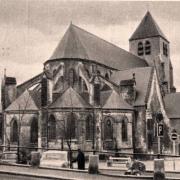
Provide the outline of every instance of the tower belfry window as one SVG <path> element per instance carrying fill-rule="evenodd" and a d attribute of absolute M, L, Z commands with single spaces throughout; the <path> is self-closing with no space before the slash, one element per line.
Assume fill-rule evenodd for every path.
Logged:
<path fill-rule="evenodd" d="M 138 56 L 142 56 L 144 53 L 144 49 L 143 44 L 144 43 L 140 42 L 138 44 Z"/>
<path fill-rule="evenodd" d="M 150 55 L 151 53 L 151 45 L 149 41 L 146 41 L 145 44 L 145 53 L 146 55 Z"/>

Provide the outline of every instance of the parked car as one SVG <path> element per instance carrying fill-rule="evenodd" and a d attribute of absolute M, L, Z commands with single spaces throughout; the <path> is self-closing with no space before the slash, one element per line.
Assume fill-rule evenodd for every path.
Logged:
<path fill-rule="evenodd" d="M 49 151 L 43 152 L 42 155 L 40 162 L 40 167 L 45 167 L 60 168 L 67 168 L 69 164 L 68 161 L 68 152 L 64 151 L 60 151 L 50 150 Z"/>

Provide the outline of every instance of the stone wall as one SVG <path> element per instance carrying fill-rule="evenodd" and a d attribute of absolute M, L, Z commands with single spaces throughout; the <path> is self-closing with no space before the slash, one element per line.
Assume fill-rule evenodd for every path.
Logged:
<path fill-rule="evenodd" d="M 115 144 L 113 145 L 113 149 L 117 149 L 116 148 L 122 152 L 126 152 L 133 151 L 133 132 L 132 128 L 134 119 L 134 115 L 133 112 L 123 111 L 125 112 L 118 110 L 111 110 L 107 111 L 104 111 L 103 114 L 103 118 L 101 128 L 102 126 L 102 144 L 105 143 L 104 134 L 106 133 L 104 129 L 105 121 L 108 117 L 112 118 L 113 122 L 113 140 L 115 140 L 117 144 Z M 123 118 L 127 118 L 127 141 L 122 142 L 122 122 Z"/>
<path fill-rule="evenodd" d="M 20 115 L 15 113 L 14 114 L 12 113 L 7 113 L 6 116 L 6 142 L 7 144 L 9 140 L 10 142 L 11 127 L 11 123 L 13 119 L 16 119 L 19 126 L 19 124 L 21 124 L 20 127 L 20 145 L 27 146 L 31 145 L 30 144 L 30 132 L 31 122 L 33 118 L 37 118 L 38 120 L 38 115 L 37 113 L 21 114 Z M 19 116 L 21 120 L 19 122 Z"/>

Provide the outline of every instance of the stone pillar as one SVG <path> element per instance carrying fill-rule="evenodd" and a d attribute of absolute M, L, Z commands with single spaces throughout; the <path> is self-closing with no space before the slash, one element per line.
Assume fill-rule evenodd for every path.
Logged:
<path fill-rule="evenodd" d="M 100 109 L 96 109 L 94 113 L 95 115 L 95 121 L 94 119 L 95 123 L 95 138 L 96 150 L 98 151 L 102 150 L 102 146 L 101 135 L 101 129 L 102 115 L 102 111 Z"/>
<path fill-rule="evenodd" d="M 3 147 L 4 145 L 3 149 L 3 153 L 6 149 L 5 145 L 6 147 L 7 143 L 6 145 L 6 137 L 7 139 L 6 134 L 6 114 L 4 111 L 3 118 Z"/>
<path fill-rule="evenodd" d="M 164 163 L 164 159 L 154 159 L 154 176 L 153 180 L 165 180 L 165 176 Z"/>
<path fill-rule="evenodd" d="M 47 94 L 47 99 L 49 105 L 52 101 L 53 97 L 53 81 L 51 79 L 47 79 L 47 89 L 48 87 Z"/>
<path fill-rule="evenodd" d="M 92 105 L 94 105 L 94 86 L 91 82 L 89 85 L 89 103 Z"/>
<path fill-rule="evenodd" d="M 99 156 L 97 155 L 90 155 L 89 158 L 89 165 L 88 172 L 91 174 L 98 174 L 99 170 Z"/>
<path fill-rule="evenodd" d="M 38 148 L 41 148 L 37 150 L 40 152 L 41 152 L 42 148 L 41 150 L 42 146 L 42 135 L 41 137 L 42 130 L 42 110 L 39 111 L 38 120 Z"/>

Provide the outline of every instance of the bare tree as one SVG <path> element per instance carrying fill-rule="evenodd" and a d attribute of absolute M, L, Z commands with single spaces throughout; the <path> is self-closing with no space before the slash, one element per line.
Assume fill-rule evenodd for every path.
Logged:
<path fill-rule="evenodd" d="M 60 133 L 59 136 L 60 134 L 61 140 L 61 149 L 64 150 L 64 143 L 66 143 L 68 149 L 68 153 L 70 165 L 70 168 L 72 168 L 72 161 L 73 163 L 72 154 L 73 150 L 72 149 L 72 144 L 73 140 L 75 137 L 75 126 L 73 125 L 75 122 L 75 116 L 73 112 L 70 112 L 70 113 L 67 118 L 66 120 L 62 120 L 58 121 L 58 129 Z"/>

